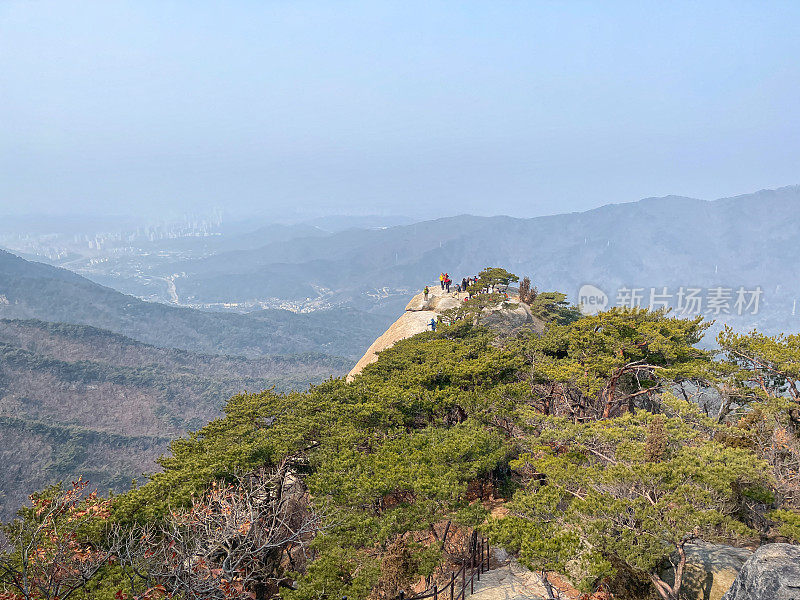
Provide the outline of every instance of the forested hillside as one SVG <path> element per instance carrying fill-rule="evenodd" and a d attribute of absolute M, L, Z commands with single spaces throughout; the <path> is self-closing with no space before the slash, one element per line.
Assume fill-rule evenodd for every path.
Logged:
<path fill-rule="evenodd" d="M 272 388 L 285 392 L 346 372 L 351 361 L 317 354 L 275 356 L 252 359 L 207 355 L 150 346 L 111 332 L 87 326 L 28 320 L 0 320 L 0 430 L 3 442 L 0 452 L 3 468 L 0 475 L 0 516 L 8 518 L 31 492 L 59 480 L 69 481 L 82 473 L 102 489 L 126 490 L 132 479 L 155 469 L 155 459 L 167 449 L 169 441 L 189 430 L 195 430 L 219 415 L 225 398 L 245 390 L 253 392 Z"/>
<path fill-rule="evenodd" d="M 352 310 L 331 310 L 309 315 L 280 310 L 260 311 L 255 319 L 239 314 L 206 312 L 143 301 L 92 282 L 67 270 L 24 260 L 0 249 L 0 317 L 20 319 L 34 318 L 48 321 L 85 324 L 120 333 L 137 340 L 158 346 L 179 348 L 197 352 L 251 356 L 310 352 L 341 356 L 357 357 L 367 348 L 374 338 L 387 324 L 386 319 Z"/>
<path fill-rule="evenodd" d="M 82 504 L 71 490 L 51 490 L 35 498 L 39 512 L 23 513 L 16 530 L 35 537 L 42 512 L 55 501 L 66 508 L 51 524 L 78 522 L 81 556 L 57 555 L 50 561 L 85 572 L 96 566 L 86 590 L 96 598 L 128 597 L 283 598 L 291 600 L 395 598 L 399 590 L 424 587 L 424 579 L 446 581 L 468 551 L 469 533 L 477 527 L 548 581 L 556 574 L 595 597 L 678 599 L 687 546 L 699 539 L 753 547 L 772 541 L 800 542 L 800 338 L 724 332 L 717 338 L 720 354 L 697 348 L 709 326 L 701 319 L 678 319 L 658 311 L 616 309 L 581 319 L 552 293 L 536 311 L 548 324 L 542 333 L 523 327 L 502 334 L 481 321 L 490 305 L 512 308 L 516 300 L 482 292 L 443 316 L 439 328 L 398 342 L 348 384 L 342 379 L 329 380 L 303 392 L 238 394 L 227 403 L 224 416 L 171 445 L 160 472 L 139 488 L 108 500 L 92 496 Z M 521 301 L 537 304 L 540 295 L 534 286 Z M 9 573 L 25 560 L 8 554 Z M 109 552 L 120 558 L 107 564 Z"/>

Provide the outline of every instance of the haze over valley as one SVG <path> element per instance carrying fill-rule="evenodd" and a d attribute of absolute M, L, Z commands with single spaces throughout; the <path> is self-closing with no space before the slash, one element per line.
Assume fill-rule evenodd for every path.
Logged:
<path fill-rule="evenodd" d="M 800 96 L 800 2 L 677 2 L 281 1 L 4 0 L 0 4 L 0 600 L 797 600 L 800 585 Z"/>
<path fill-rule="evenodd" d="M 680 312 L 676 296 L 680 289 L 725 289 L 729 300 L 720 310 L 702 304 L 699 312 L 743 330 L 755 326 L 771 332 L 797 330 L 800 320 L 796 302 L 800 295 L 791 255 L 798 242 L 799 186 L 792 186 L 708 202 L 674 196 L 606 206 L 586 212 L 532 218 L 457 216 L 427 221 L 392 216 L 320 218 L 312 222 L 264 224 L 237 222 L 227 225 L 220 215 L 210 220 L 191 220 L 155 227 L 74 233 L 54 223 L 39 232 L 21 225 L 0 227 L 6 247 L 13 252 L 71 270 L 101 284 L 148 301 L 210 311 L 248 314 L 262 321 L 278 314 L 298 322 L 342 323 L 355 338 L 348 349 L 329 341 L 325 347 L 297 346 L 340 355 L 356 355 L 380 333 L 412 295 L 444 269 L 459 278 L 475 273 L 488 263 L 510 265 L 531 276 L 537 286 L 564 291 L 575 304 L 582 285 L 590 283 L 609 295 L 609 306 L 625 302 L 618 290 L 638 289 L 638 305 L 650 306 L 652 296 L 667 292 L 668 304 Z M 759 304 L 746 312 L 735 306 L 737 290 L 760 290 Z M 295 317 L 272 309 L 315 316 Z M 287 348 L 277 342 L 276 352 Z M 46 311 L 34 316 L 47 319 Z M 268 352 L 266 345 L 254 352 Z"/>

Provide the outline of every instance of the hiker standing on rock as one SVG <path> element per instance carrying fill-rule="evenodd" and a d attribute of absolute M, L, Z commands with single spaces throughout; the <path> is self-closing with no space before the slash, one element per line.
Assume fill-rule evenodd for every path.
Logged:
<path fill-rule="evenodd" d="M 439 276 L 440 284 L 441 288 L 444 289 L 444 281 L 445 277 L 444 273 L 440 273 L 440 278 Z"/>
<path fill-rule="evenodd" d="M 445 273 L 445 277 L 444 282 L 447 294 L 448 293 L 450 292 L 450 283 L 451 285 L 452 281 L 450 278 L 448 273 Z"/>
<path fill-rule="evenodd" d="M 466 291 L 468 286 L 468 283 L 467 278 L 462 278 L 462 280 L 461 287 L 462 291 Z"/>
<path fill-rule="evenodd" d="M 429 293 L 429 287 L 426 285 L 424 289 L 424 298 L 427 302 L 428 299 Z"/>

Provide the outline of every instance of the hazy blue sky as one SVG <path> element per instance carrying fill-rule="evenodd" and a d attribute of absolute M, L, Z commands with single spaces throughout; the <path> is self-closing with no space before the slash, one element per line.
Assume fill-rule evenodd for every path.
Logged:
<path fill-rule="evenodd" d="M 800 2 L 610 2 L 501 1 L 471 2 L 223 1 L 1 1 L 0 6 L 0 214 L 27 212 L 173 213 L 219 207 L 236 213 L 296 209 L 307 212 L 396 213 L 423 216 L 459 213 L 534 215 L 575 210 L 670 193 L 712 198 L 800 182 Z"/>

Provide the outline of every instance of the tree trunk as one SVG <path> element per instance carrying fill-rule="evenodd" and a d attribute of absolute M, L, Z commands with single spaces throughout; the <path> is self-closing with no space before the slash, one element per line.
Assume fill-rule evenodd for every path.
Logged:
<path fill-rule="evenodd" d="M 547 593 L 547 600 L 558 600 L 558 596 L 556 594 L 552 585 L 549 581 L 546 570 L 542 570 L 540 573 L 543 585 Z"/>
<path fill-rule="evenodd" d="M 725 417 L 729 414 L 730 410 L 731 400 L 730 396 L 726 392 L 722 392 L 722 397 L 718 413 L 716 419 L 716 423 L 721 423 Z"/>
<path fill-rule="evenodd" d="M 678 600 L 678 596 L 673 593 L 673 588 L 672 588 L 658 576 L 654 574 L 650 574 L 650 578 L 660 597 L 664 600 Z"/>
<path fill-rule="evenodd" d="M 678 597 L 682 583 L 683 576 L 686 562 L 686 555 L 683 541 L 677 548 L 679 556 L 678 564 L 675 569 L 675 578 L 672 590 L 676 599 Z"/>
<path fill-rule="evenodd" d="M 679 600 L 679 596 L 686 562 L 686 555 L 684 546 L 685 542 L 681 542 L 676 548 L 679 556 L 678 564 L 674 565 L 674 584 L 670 586 L 660 578 L 660 576 L 654 573 L 650 573 L 650 578 L 660 596 L 665 600 Z"/>
<path fill-rule="evenodd" d="M 449 519 L 448 521 L 445 528 L 441 542 L 441 550 L 444 551 L 446 542 L 451 525 L 451 521 Z"/>

